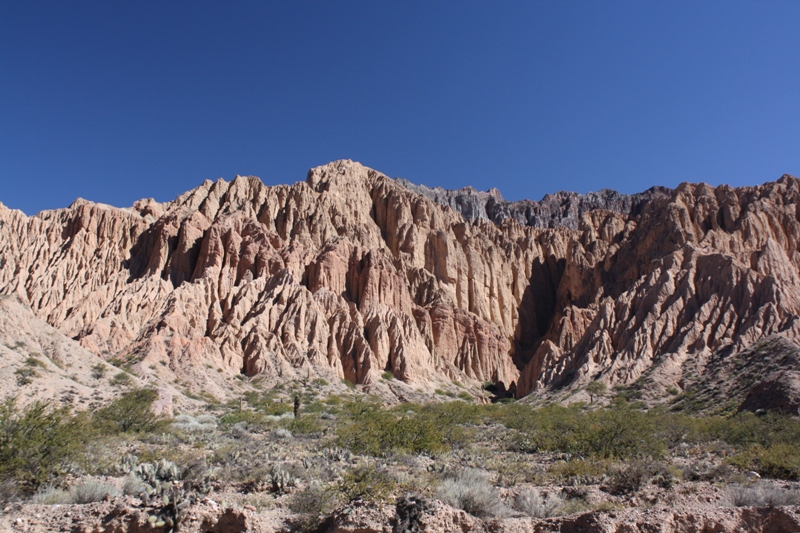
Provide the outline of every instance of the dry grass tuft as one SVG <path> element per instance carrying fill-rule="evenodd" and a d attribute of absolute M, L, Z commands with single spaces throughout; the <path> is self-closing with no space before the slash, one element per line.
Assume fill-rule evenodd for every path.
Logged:
<path fill-rule="evenodd" d="M 737 507 L 776 507 L 796 505 L 800 505 L 800 491 L 781 488 L 764 482 L 750 485 L 730 485 L 728 488 L 728 498 L 730 505 Z"/>
<path fill-rule="evenodd" d="M 485 474 L 478 470 L 470 468 L 458 471 L 455 475 L 444 480 L 438 488 L 436 494 L 437 498 L 451 506 L 465 511 L 477 517 L 487 517 L 496 516 L 502 513 L 504 509 L 499 499 L 496 489 L 489 483 Z"/>
<path fill-rule="evenodd" d="M 512 508 L 529 516 L 537 518 L 546 518 L 555 516 L 559 516 L 564 505 L 564 500 L 558 495 L 552 491 L 543 493 L 538 490 L 532 489 L 524 489 L 518 493 L 513 502 Z"/>

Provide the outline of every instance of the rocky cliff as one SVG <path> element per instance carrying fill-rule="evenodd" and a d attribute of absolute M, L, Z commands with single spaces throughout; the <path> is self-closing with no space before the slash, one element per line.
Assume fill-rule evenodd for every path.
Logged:
<path fill-rule="evenodd" d="M 521 225 L 542 228 L 566 227 L 572 229 L 577 229 L 584 214 L 597 209 L 612 211 L 628 216 L 633 216 L 639 213 L 645 204 L 656 197 L 666 197 L 671 192 L 665 187 L 654 187 L 644 192 L 631 195 L 625 195 L 609 189 L 583 194 L 562 191 L 554 194 L 548 194 L 540 201 L 525 200 L 513 202 L 504 200 L 500 191 L 494 187 L 485 192 L 469 187 L 456 190 L 446 190 L 440 187 L 434 188 L 414 184 L 400 177 L 397 181 L 412 191 L 425 196 L 460 213 L 466 220 L 472 222 L 479 218 L 501 224 L 506 220 L 513 220 Z"/>
<path fill-rule="evenodd" d="M 608 191 L 582 196 L 563 192 L 538 202 L 505 202 L 497 191 L 437 191 L 395 180 L 351 161 L 340 161 L 310 170 L 305 183 L 269 187 L 253 176 L 206 183 L 166 204 L 142 199 L 126 210 L 79 200 L 68 208 L 29 216 L 0 206 L 0 293 L 17 295 L 35 314 L 97 355 L 129 364 L 139 374 L 163 382 L 182 382 L 216 395 L 225 395 L 227 380 L 240 374 L 274 380 L 320 376 L 374 386 L 385 371 L 420 388 L 439 381 L 501 381 L 523 395 L 547 387 L 599 378 L 609 383 L 631 383 L 645 372 L 658 374 L 666 385 L 680 385 L 687 364 L 701 369 L 714 352 L 734 353 L 772 333 L 796 340 L 800 310 L 800 182 L 789 175 L 760 187 L 738 188 L 683 184 L 676 191 L 659 188 L 629 197 Z"/>

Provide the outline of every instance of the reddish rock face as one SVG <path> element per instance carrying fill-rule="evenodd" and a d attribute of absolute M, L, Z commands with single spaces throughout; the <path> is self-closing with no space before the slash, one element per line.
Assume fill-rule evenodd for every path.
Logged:
<path fill-rule="evenodd" d="M 676 190 L 657 189 L 632 197 L 607 192 L 584 196 L 557 194 L 542 202 L 508 203 L 498 193 L 436 194 L 412 188 L 352 161 L 339 161 L 311 170 L 305 182 L 269 188 L 255 178 L 209 181 L 169 203 L 141 200 L 131 208 L 119 209 L 80 200 L 68 208 L 29 216 L 0 206 L 0 293 L 17 294 L 36 314 L 95 354 L 132 361 L 140 374 L 182 380 L 210 393 L 225 395 L 217 373 L 263 374 L 268 380 L 329 376 L 369 385 L 387 371 L 412 384 L 449 380 L 501 381 L 521 395 L 549 386 L 599 377 L 610 383 L 629 383 L 653 367 L 676 384 L 688 360 L 696 367 L 721 348 L 735 351 L 775 332 L 796 340 L 800 313 L 800 181 L 789 176 L 759 187 L 737 189 L 684 184 Z M 543 217 L 559 221 L 553 229 L 541 229 Z"/>

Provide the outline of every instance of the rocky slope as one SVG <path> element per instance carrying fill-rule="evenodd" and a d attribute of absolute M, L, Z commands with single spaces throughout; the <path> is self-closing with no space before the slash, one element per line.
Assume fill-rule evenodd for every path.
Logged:
<path fill-rule="evenodd" d="M 631 383 L 647 371 L 666 386 L 680 386 L 685 368 L 703 369 L 714 352 L 734 353 L 773 333 L 797 340 L 800 310 L 800 182 L 789 175 L 760 187 L 737 188 L 684 184 L 675 190 L 657 189 L 629 197 L 607 191 L 584 196 L 561 193 L 539 202 L 505 203 L 498 193 L 445 193 L 408 185 L 350 161 L 340 161 L 310 170 L 305 183 L 268 187 L 252 176 L 206 183 L 166 204 L 142 199 L 126 210 L 80 200 L 67 208 L 31 216 L 0 206 L 0 293 L 17 295 L 35 314 L 97 355 L 123 363 L 161 383 L 177 382 L 222 397 L 243 373 L 272 381 L 319 376 L 378 387 L 385 371 L 418 388 L 431 390 L 439 382 L 501 381 L 522 396 L 544 388 L 599 378 L 609 383 Z"/>
<path fill-rule="evenodd" d="M 780 336 L 770 336 L 735 354 L 722 350 L 712 356 L 703 372 L 687 372 L 683 380 L 684 394 L 675 398 L 673 402 L 675 409 L 708 414 L 732 414 L 737 411 L 765 412 L 774 411 L 796 416 L 800 415 L 800 350 L 795 344 Z M 652 389 L 652 385 L 648 384 L 644 388 Z"/>
<path fill-rule="evenodd" d="M 520 516 L 480 519 L 436 501 L 414 515 L 410 521 L 398 503 L 397 507 L 358 500 L 330 516 L 318 530 L 333 533 L 392 533 L 400 531 L 412 531 L 422 533 L 488 533 L 501 531 L 511 533 L 613 533 L 643 531 L 655 531 L 665 533 L 727 532 L 742 531 L 753 533 L 790 533 L 800 528 L 800 506 L 735 507 L 706 504 L 690 508 L 659 506 L 648 509 L 618 509 L 608 512 L 588 512 L 564 517 L 543 519 Z M 148 508 L 136 499 L 119 497 L 110 501 L 83 505 L 10 505 L 0 517 L 0 526 L 5 531 L 40 533 L 55 531 L 87 531 L 109 533 L 142 533 L 161 530 L 148 521 L 148 514 L 159 512 L 159 508 Z M 221 507 L 214 500 L 206 499 L 187 508 L 179 529 L 188 533 L 237 533 L 243 531 L 258 533 L 279 533 L 304 530 L 292 525 L 285 509 L 277 507 L 258 513 L 254 507 Z"/>
<path fill-rule="evenodd" d="M 142 381 L 131 375 L 120 371 L 85 349 L 37 317 L 24 305 L 15 298 L 7 296 L 0 296 L 0 401 L 13 399 L 18 406 L 25 406 L 37 401 L 52 401 L 57 404 L 82 409 L 95 408 L 103 405 L 129 387 L 145 385 Z M 159 412 L 170 412 L 171 404 L 162 391 L 162 397 L 156 406 Z"/>

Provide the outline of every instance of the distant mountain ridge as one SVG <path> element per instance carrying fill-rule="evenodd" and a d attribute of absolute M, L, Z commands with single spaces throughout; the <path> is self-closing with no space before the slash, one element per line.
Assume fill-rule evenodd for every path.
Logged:
<path fill-rule="evenodd" d="M 657 186 L 640 193 L 628 195 L 609 189 L 584 194 L 562 191 L 552 194 L 548 194 L 539 202 L 533 200 L 505 201 L 498 189 L 492 188 L 485 192 L 469 187 L 453 190 L 416 185 L 405 179 L 398 178 L 397 182 L 414 192 L 427 197 L 458 212 L 467 220 L 471 222 L 479 218 L 501 224 L 506 220 L 512 220 L 522 225 L 538 228 L 565 227 L 576 230 L 583 214 L 596 209 L 614 211 L 627 216 L 635 216 L 642 209 L 643 205 L 656 197 L 668 197 L 671 192 L 669 188 Z"/>

